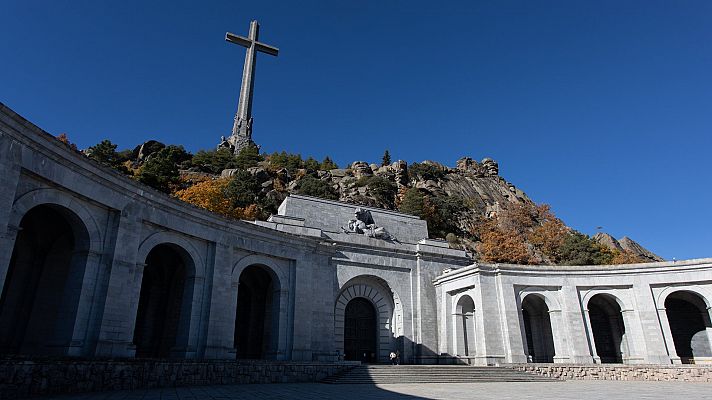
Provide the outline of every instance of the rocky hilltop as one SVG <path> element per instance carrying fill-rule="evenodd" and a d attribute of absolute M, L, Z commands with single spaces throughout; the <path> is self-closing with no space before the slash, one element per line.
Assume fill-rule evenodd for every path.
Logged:
<path fill-rule="evenodd" d="M 182 200 L 232 218 L 249 219 L 264 219 L 276 211 L 278 206 L 288 194 L 295 193 L 404 212 L 419 216 L 427 221 L 431 237 L 446 239 L 452 246 L 466 249 L 484 262 L 603 264 L 657 261 L 662 259 L 627 237 L 617 240 L 603 232 L 591 237 L 578 233 L 552 214 L 548 206 L 535 204 L 524 192 L 500 176 L 498 163 L 490 157 L 477 161 L 469 157 L 460 158 L 453 168 L 431 160 L 410 164 L 401 160 L 391 162 L 387 151 L 381 164 L 356 161 L 341 169 L 327 157 L 321 163 L 311 157 L 305 160 L 300 155 L 284 153 L 260 154 L 256 147 L 245 148 L 236 156 L 226 148 L 189 154 L 181 147 L 149 141 L 131 150 L 116 152 L 116 147 L 108 140 L 84 151 L 85 155 Z"/>

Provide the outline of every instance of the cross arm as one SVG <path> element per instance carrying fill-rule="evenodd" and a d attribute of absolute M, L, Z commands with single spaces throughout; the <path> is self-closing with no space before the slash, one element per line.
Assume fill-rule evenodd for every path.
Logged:
<path fill-rule="evenodd" d="M 244 47 L 250 47 L 252 42 L 247 38 L 233 34 L 228 32 L 227 34 L 226 32 L 225 40 L 232 43 L 240 45 Z"/>
<path fill-rule="evenodd" d="M 261 43 L 262 42 L 255 42 L 256 50 L 273 56 L 277 56 L 278 54 L 279 49 L 275 47 Z"/>

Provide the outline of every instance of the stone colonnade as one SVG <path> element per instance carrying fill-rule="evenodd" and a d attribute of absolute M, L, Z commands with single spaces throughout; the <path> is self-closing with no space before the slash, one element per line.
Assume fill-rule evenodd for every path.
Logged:
<path fill-rule="evenodd" d="M 712 285 L 707 279 L 712 263 L 710 259 L 607 267 L 592 266 L 558 267 L 476 264 L 469 267 L 452 270 L 434 279 L 438 294 L 439 322 L 442 340 L 439 347 L 441 354 L 449 356 L 456 362 L 488 364 L 537 362 L 590 364 L 595 363 L 652 364 L 712 363 L 712 326 L 710 315 Z M 474 304 L 470 326 L 475 337 L 461 328 L 462 304 Z M 464 340 L 474 342 L 475 354 L 462 350 Z"/>

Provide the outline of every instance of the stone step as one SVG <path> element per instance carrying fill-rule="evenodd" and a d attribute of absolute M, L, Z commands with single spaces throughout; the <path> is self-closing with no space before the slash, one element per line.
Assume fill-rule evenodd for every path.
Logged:
<path fill-rule="evenodd" d="M 542 376 L 500 367 L 449 366 L 402 366 L 380 365 L 369 365 L 367 366 L 357 366 L 350 370 L 326 378 L 321 382 L 333 384 L 387 384 L 410 383 L 456 383 L 479 382 L 551 382 L 556 380 Z"/>

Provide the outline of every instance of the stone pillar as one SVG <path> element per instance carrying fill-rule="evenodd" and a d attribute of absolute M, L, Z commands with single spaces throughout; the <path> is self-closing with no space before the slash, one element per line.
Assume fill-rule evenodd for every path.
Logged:
<path fill-rule="evenodd" d="M 89 332 L 89 327 L 93 309 L 97 300 L 94 296 L 103 294 L 97 292 L 98 277 L 105 275 L 105 270 L 106 266 L 102 264 L 102 253 L 90 251 L 76 252 L 72 258 L 72 262 L 70 274 L 83 274 L 80 287 L 66 287 L 65 293 L 75 292 L 78 297 L 76 301 L 76 312 L 73 313 L 69 310 L 65 310 L 67 313 L 66 317 L 72 314 L 74 318 L 69 318 L 65 320 L 65 324 L 71 324 L 71 338 L 64 353 L 71 356 L 87 356 L 93 354 L 93 349 L 88 346 L 94 341 L 87 336 Z M 67 304 L 67 307 L 73 308 L 74 304 Z M 65 295 L 64 301 L 68 300 Z M 69 282 L 73 281 L 70 277 Z"/>
<path fill-rule="evenodd" d="M 145 260 L 136 260 L 142 228 L 139 206 L 132 204 L 125 207 L 121 214 L 118 227 L 116 245 L 109 278 L 101 325 L 99 330 L 96 355 L 103 357 L 133 357 L 135 353 L 135 347 L 132 342 L 135 324 L 136 312 L 138 305 Z"/>
<path fill-rule="evenodd" d="M 218 243 L 215 246 L 214 266 L 213 270 L 211 294 L 206 300 L 209 304 L 209 318 L 207 322 L 206 343 L 204 357 L 210 359 L 222 359 L 235 358 L 234 343 L 234 327 L 236 314 L 237 290 L 237 283 L 233 285 L 231 279 L 233 265 L 232 250 L 228 244 Z"/>
<path fill-rule="evenodd" d="M 504 296 L 503 293 L 514 293 L 512 284 L 503 285 L 498 270 L 494 274 L 480 272 L 479 277 L 479 286 L 480 290 L 476 292 L 475 309 L 482 311 L 477 313 L 476 327 L 480 328 L 477 333 L 477 338 L 482 340 L 482 345 L 477 347 L 476 365 L 496 365 L 507 362 L 520 363 L 526 363 L 520 328 L 520 312 L 515 296 Z"/>
<path fill-rule="evenodd" d="M 318 258 L 306 253 L 300 252 L 296 260 L 290 263 L 288 282 L 282 283 L 284 289 L 292 288 L 292 290 L 286 290 L 281 297 L 280 320 L 280 335 L 283 339 L 285 350 L 289 349 L 292 354 L 285 354 L 285 358 L 295 361 L 312 361 L 313 354 L 312 343 L 312 327 L 310 323 L 304 323 L 304 321 L 313 321 L 314 315 L 313 311 L 316 298 L 313 294 L 320 291 L 325 294 L 331 293 L 331 289 L 319 288 L 322 282 L 315 282 L 312 278 L 319 261 L 327 261 L 323 257 Z M 323 327 L 325 332 L 330 332 L 333 339 L 333 321 L 331 326 Z M 333 314 L 333 305 L 331 310 Z"/>
<path fill-rule="evenodd" d="M 582 308 L 576 287 L 572 285 L 565 285 L 560 289 L 562 310 L 561 319 L 561 326 L 559 329 L 562 335 L 565 335 L 568 344 L 569 356 L 569 362 L 580 364 L 590 364 L 594 362 L 595 350 L 592 333 L 590 330 L 590 322 L 587 310 L 582 310 Z"/>
<path fill-rule="evenodd" d="M 16 195 L 16 192 L 20 177 L 21 157 L 21 147 L 18 143 L 13 141 L 8 135 L 2 134 L 0 138 L 0 177 L 0 218 L 0 250 L 0 293 L 4 286 L 5 280 L 8 270 L 16 238 L 20 228 L 10 224 L 10 219 Z"/>
<path fill-rule="evenodd" d="M 640 355 L 644 356 L 646 363 L 661 364 L 670 364 L 671 361 L 665 336 L 665 329 L 669 330 L 669 326 L 666 314 L 664 324 L 654 298 L 649 285 L 634 285 L 633 289 L 636 297 L 635 302 L 638 312 L 638 316 L 640 324 L 645 353 Z M 674 345 L 670 342 L 670 343 L 674 354 Z M 664 307 L 662 304 L 663 312 L 664 314 Z"/>
<path fill-rule="evenodd" d="M 593 363 L 597 364 L 601 364 L 601 358 L 598 356 L 593 332 L 590 317 L 589 310 L 584 308 L 584 314 L 586 330 L 586 337 L 588 338 L 590 347 L 591 354 L 592 360 L 593 358 Z"/>
<path fill-rule="evenodd" d="M 171 350 L 171 358 L 179 358 L 192 359 L 197 358 L 199 345 L 198 340 L 200 332 L 200 324 L 203 310 L 202 305 L 203 295 L 205 283 L 205 278 L 201 276 L 192 276 L 185 279 L 181 308 L 181 312 L 175 345 Z"/>
<path fill-rule="evenodd" d="M 682 364 L 681 359 L 677 354 L 674 343 L 673 336 L 671 330 L 665 307 L 661 305 L 657 310 L 658 315 L 663 336 L 669 357 L 669 362 L 673 364 Z"/>
<path fill-rule="evenodd" d="M 625 337 L 622 338 L 625 342 L 627 346 L 627 354 L 623 354 L 623 361 L 627 364 L 639 364 L 645 361 L 644 353 L 645 343 L 642 330 L 640 324 L 640 320 L 636 311 L 631 309 L 621 310 L 621 316 L 625 329 Z"/>
<path fill-rule="evenodd" d="M 567 342 L 567 334 L 566 336 L 567 328 L 563 322 L 563 314 L 562 310 L 548 310 L 551 327 L 552 338 L 554 345 L 554 352 L 553 363 L 571 363 L 569 344 Z"/>

